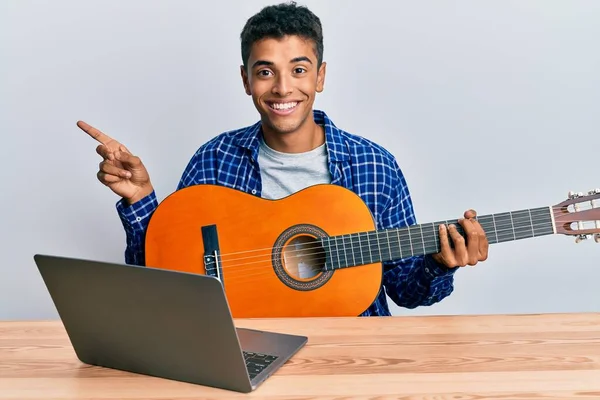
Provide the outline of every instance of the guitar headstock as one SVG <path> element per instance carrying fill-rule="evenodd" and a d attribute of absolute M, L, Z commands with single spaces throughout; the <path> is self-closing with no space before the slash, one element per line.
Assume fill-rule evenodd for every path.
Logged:
<path fill-rule="evenodd" d="M 568 199 L 552 207 L 555 227 L 557 233 L 568 235 L 576 236 L 577 243 L 589 238 L 594 238 L 596 243 L 600 243 L 600 189 L 590 190 L 587 194 L 581 193 L 569 192 Z"/>

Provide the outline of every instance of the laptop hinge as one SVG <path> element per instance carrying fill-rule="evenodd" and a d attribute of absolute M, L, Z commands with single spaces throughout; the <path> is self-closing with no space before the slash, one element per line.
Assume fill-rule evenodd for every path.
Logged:
<path fill-rule="evenodd" d="M 220 253 L 217 230 L 216 225 L 210 225 L 201 227 L 202 232 L 204 251 L 204 267 L 207 275 L 215 277 L 223 283 Z"/>

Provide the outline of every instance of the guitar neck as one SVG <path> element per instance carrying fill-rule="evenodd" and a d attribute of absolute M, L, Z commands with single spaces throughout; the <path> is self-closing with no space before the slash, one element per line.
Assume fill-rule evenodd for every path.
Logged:
<path fill-rule="evenodd" d="M 438 226 L 442 224 L 455 224 L 459 233 L 465 238 L 465 234 L 457 220 L 446 220 L 400 228 L 366 232 L 362 232 L 321 238 L 322 245 L 327 254 L 326 270 L 330 270 L 406 258 L 416 256 L 438 253 L 440 249 L 439 231 Z M 552 211 L 552 207 L 535 208 L 480 216 L 477 219 L 491 244 L 554 234 L 555 228 Z"/>

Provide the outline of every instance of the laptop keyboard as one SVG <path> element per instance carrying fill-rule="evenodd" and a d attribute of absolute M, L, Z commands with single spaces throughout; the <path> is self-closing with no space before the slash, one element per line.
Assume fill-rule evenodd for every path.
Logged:
<path fill-rule="evenodd" d="M 257 376 L 260 372 L 270 365 L 270 364 L 279 357 L 276 356 L 258 353 L 243 351 L 244 356 L 249 374 L 250 380 Z"/>

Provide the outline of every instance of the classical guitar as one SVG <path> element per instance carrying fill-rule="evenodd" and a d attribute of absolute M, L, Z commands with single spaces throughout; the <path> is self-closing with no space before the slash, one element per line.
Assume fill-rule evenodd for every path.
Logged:
<path fill-rule="evenodd" d="M 267 200 L 236 190 L 220 186 L 202 184 L 176 191 L 161 202 L 150 220 L 145 240 L 146 266 L 215 276 L 223 283 L 233 317 L 357 316 L 370 306 L 380 290 L 384 261 L 439 252 L 438 224 L 458 223 L 456 219 L 415 225 L 397 229 L 377 230 L 370 210 L 355 193 L 336 185 L 316 185 L 279 200 Z M 554 234 L 573 235 L 579 241 L 590 236 L 600 243 L 600 208 L 595 208 L 600 198 L 600 188 L 586 193 L 569 194 L 568 199 L 556 205 L 478 216 L 490 244 Z"/>

